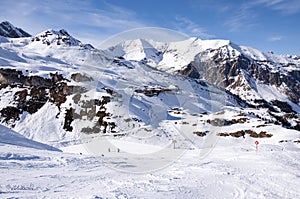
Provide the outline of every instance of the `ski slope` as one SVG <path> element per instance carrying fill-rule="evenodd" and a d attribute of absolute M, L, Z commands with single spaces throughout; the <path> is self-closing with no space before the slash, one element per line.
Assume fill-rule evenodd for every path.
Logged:
<path fill-rule="evenodd" d="M 34 141 L 35 140 L 27 139 L 27 138 L 12 130 L 4 126 L 0 125 L 0 145 L 6 145 L 6 144 L 19 146 L 22 147 L 35 148 L 33 149 L 45 150 L 60 151 L 60 150 L 51 146 Z M 27 148 L 23 149 L 26 150 L 26 149 Z"/>
<path fill-rule="evenodd" d="M 300 184 L 299 177 L 300 160 L 299 146 L 293 143 L 273 144 L 261 143 L 256 151 L 253 139 L 248 137 L 242 140 L 230 139 L 221 139 L 210 154 L 204 158 L 200 156 L 202 149 L 187 150 L 182 157 L 170 165 L 157 171 L 138 174 L 127 173 L 126 169 L 135 166 L 128 162 L 126 157 L 115 156 L 116 151 L 107 152 L 102 156 L 97 157 L 79 154 L 80 149 L 73 148 L 73 153 L 48 151 L 7 144 L 0 144 L 0 171 L 1 175 L 0 184 L 0 198 L 7 198 L 124 198 L 275 198 L 300 198 L 299 188 Z M 119 172 L 112 168 L 116 164 L 126 172 Z M 140 162 L 148 163 L 148 159 L 140 159 Z M 120 150 L 119 154 L 124 153 Z"/>

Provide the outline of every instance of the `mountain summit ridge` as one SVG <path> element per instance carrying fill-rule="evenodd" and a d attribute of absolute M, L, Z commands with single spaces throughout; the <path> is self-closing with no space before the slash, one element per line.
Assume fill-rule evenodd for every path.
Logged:
<path fill-rule="evenodd" d="M 18 28 L 13 25 L 9 22 L 8 21 L 4 21 L 0 23 L 0 35 L 5 37 L 12 38 L 28 37 L 32 36 L 31 35 L 20 28 Z"/>
<path fill-rule="evenodd" d="M 300 97 L 300 90 L 297 85 L 297 81 L 299 81 L 300 65 L 300 61 L 299 56 L 283 55 L 277 55 L 271 52 L 265 53 L 253 48 L 244 46 L 240 46 L 229 40 L 202 40 L 195 38 L 189 38 L 185 40 L 176 42 L 164 43 L 149 41 L 150 47 L 146 46 L 139 40 L 126 41 L 108 49 L 110 53 L 118 57 L 123 57 L 127 60 L 142 61 L 154 68 L 174 74 L 182 74 L 194 78 L 203 78 L 211 83 L 226 89 L 239 95 L 247 101 L 247 94 L 253 96 L 248 98 L 253 100 L 256 99 L 262 99 L 260 94 L 254 90 L 257 90 L 252 82 L 258 81 L 257 84 L 261 82 L 278 87 L 283 86 L 287 88 L 279 88 L 285 92 L 294 103 L 298 104 Z M 242 76 L 245 80 L 247 85 L 238 85 L 243 81 L 238 79 Z M 245 91 L 236 91 L 236 87 L 245 87 Z M 153 53 L 147 56 L 147 53 L 140 52 L 152 51 Z M 246 91 L 251 88 L 251 93 Z"/>
<path fill-rule="evenodd" d="M 64 29 L 56 30 L 52 29 L 48 29 L 32 37 L 31 42 L 40 42 L 40 43 L 48 45 L 48 46 L 53 45 L 60 46 L 58 45 L 71 46 L 78 46 L 83 47 L 87 49 L 94 49 L 94 47 L 90 44 L 84 44 L 80 41 L 72 36 Z"/>

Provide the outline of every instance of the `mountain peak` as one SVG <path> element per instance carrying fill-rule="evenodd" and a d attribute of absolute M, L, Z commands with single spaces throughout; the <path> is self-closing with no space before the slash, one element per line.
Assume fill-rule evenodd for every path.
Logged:
<path fill-rule="evenodd" d="M 9 26 L 14 26 L 8 21 L 3 21 L 1 24 Z"/>
<path fill-rule="evenodd" d="M 56 30 L 52 29 L 48 29 L 36 35 L 35 37 L 48 37 L 55 36 L 64 37 L 62 36 L 66 37 L 73 38 L 65 29 Z"/>
<path fill-rule="evenodd" d="M 48 45 L 48 46 L 51 45 L 62 46 L 60 45 L 67 46 L 78 46 L 82 47 L 86 49 L 94 49 L 94 47 L 92 45 L 88 44 L 84 44 L 80 41 L 73 37 L 64 29 L 57 30 L 49 29 L 47 30 L 42 32 L 38 34 L 32 38 L 32 42 L 36 42 Z"/>
<path fill-rule="evenodd" d="M 9 22 L 7 21 L 2 21 L 4 22 L 0 23 L 0 35 L 6 37 L 13 38 L 28 37 L 32 36 L 30 34 L 21 29 L 16 27 Z"/>

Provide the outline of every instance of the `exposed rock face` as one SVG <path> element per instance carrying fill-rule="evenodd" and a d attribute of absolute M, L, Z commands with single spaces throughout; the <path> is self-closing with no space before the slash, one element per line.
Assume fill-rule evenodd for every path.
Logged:
<path fill-rule="evenodd" d="M 242 130 L 244 131 L 239 131 L 231 133 L 219 133 L 216 135 L 221 136 L 227 137 L 228 136 L 237 137 L 235 138 L 244 137 L 245 139 L 245 135 L 248 134 L 249 134 L 250 137 L 259 138 L 269 138 L 273 136 L 272 134 L 268 134 L 267 132 L 263 131 L 259 132 L 261 133 L 256 133 L 255 131 L 251 130 Z"/>
<path fill-rule="evenodd" d="M 14 26 L 7 21 L 3 21 L 5 22 L 0 23 L 0 35 L 6 37 L 13 38 L 28 37 L 32 36 L 30 34 L 19 28 L 14 27 Z"/>
<path fill-rule="evenodd" d="M 196 79 L 200 77 L 200 75 L 197 70 L 194 64 L 194 62 L 191 62 L 191 63 L 187 65 L 184 69 L 180 70 L 179 73 L 192 78 L 196 78 Z"/>
<path fill-rule="evenodd" d="M 93 79 L 92 78 L 85 75 L 83 75 L 79 73 L 75 73 L 71 75 L 71 77 L 74 81 L 79 82 L 83 82 L 92 81 Z"/>
<path fill-rule="evenodd" d="M 47 95 L 46 88 L 42 87 L 43 88 L 32 87 L 32 88 L 19 91 L 15 93 L 15 100 L 17 103 L 17 108 L 20 110 L 21 114 L 24 110 L 25 111 L 29 113 L 32 114 L 36 112 L 46 103 L 48 99 Z"/>
<path fill-rule="evenodd" d="M 267 85 L 273 85 L 277 87 L 284 87 L 284 91 L 291 101 L 297 104 L 299 103 L 300 95 L 300 88 L 299 84 L 300 76 L 300 70 L 294 70 L 284 73 L 279 71 L 275 71 L 267 65 L 272 63 L 254 60 L 245 56 L 246 55 L 241 54 L 235 57 L 230 57 L 223 53 L 227 50 L 224 46 L 219 49 L 213 50 L 208 50 L 201 53 L 195 59 L 195 61 L 190 63 L 186 68 L 185 74 L 191 77 L 198 78 L 198 76 L 202 75 L 204 79 L 211 83 L 215 85 L 229 90 L 233 88 L 240 87 L 244 87 L 245 91 L 252 89 L 256 90 L 255 84 L 253 84 L 254 80 L 258 80 L 263 83 Z M 207 60 L 206 58 L 203 62 L 202 58 L 207 56 L 208 53 L 213 53 L 212 59 Z M 238 76 L 242 76 L 246 81 L 246 83 L 239 80 Z M 280 67 L 287 67 L 286 63 L 281 65 Z"/>
<path fill-rule="evenodd" d="M 18 120 L 20 119 L 19 114 L 20 116 L 21 112 L 18 108 L 10 106 L 6 106 L 8 107 L 2 109 L 0 112 L 1 115 L 0 115 L 3 119 L 2 121 L 6 122 L 8 124 L 12 124 L 13 127 L 14 125 L 14 121 Z"/>
<path fill-rule="evenodd" d="M 32 76 L 28 77 L 23 75 L 21 71 L 17 71 L 13 69 L 6 69 L 0 68 L 0 83 L 2 86 L 5 85 L 18 85 L 29 86 L 44 87 L 48 87 L 52 86 L 54 82 L 50 79 L 43 78 L 38 76 Z"/>
<path fill-rule="evenodd" d="M 102 133 L 105 134 L 109 132 L 110 133 L 115 133 L 114 129 L 115 129 L 116 125 L 115 123 L 111 121 L 111 122 L 106 120 L 110 115 L 111 117 L 111 113 L 108 112 L 106 107 L 104 106 L 111 101 L 110 96 L 102 96 L 102 99 L 98 99 L 85 101 L 78 101 L 82 104 L 82 108 L 80 112 L 76 117 L 80 119 L 86 118 L 86 120 L 91 121 L 96 120 L 96 122 L 93 122 L 93 126 L 85 127 L 82 128 L 81 131 L 88 134 Z M 99 109 L 97 112 L 97 107 L 99 107 Z"/>
<path fill-rule="evenodd" d="M 14 93 L 14 106 L 8 106 L 0 110 L 0 115 L 1 121 L 13 127 L 20 117 L 23 112 L 26 112 L 30 114 L 34 114 L 48 102 L 55 104 L 59 109 L 59 113 L 56 117 L 62 114 L 64 118 L 62 128 L 66 131 L 72 132 L 74 129 L 71 123 L 76 119 L 89 121 L 95 125 L 91 127 L 84 127 L 80 130 L 85 133 L 91 134 L 92 133 L 114 133 L 115 123 L 105 119 L 111 115 L 105 106 L 111 100 L 109 96 L 104 96 L 100 99 L 86 99 L 82 98 L 83 93 L 88 92 L 85 88 L 77 86 L 68 85 L 69 80 L 66 79 L 61 75 L 57 73 L 51 73 L 48 75 L 52 78 L 45 78 L 37 76 L 27 76 L 23 75 L 22 71 L 18 71 L 13 69 L 2 69 L 0 71 L 0 89 L 7 88 L 16 88 L 20 91 Z M 71 77 L 75 82 L 91 81 L 91 78 L 76 72 Z M 61 109 L 61 105 L 66 102 L 67 97 L 73 95 L 72 99 L 77 108 L 77 112 L 73 107 Z M 113 92 L 106 91 L 108 94 Z"/>
<path fill-rule="evenodd" d="M 14 97 L 14 106 L 9 106 L 0 110 L 0 116 L 2 119 L 2 121 L 13 126 L 15 121 L 20 119 L 20 115 L 24 112 L 28 112 L 30 114 L 34 114 L 41 108 L 49 101 L 56 105 L 60 108 L 61 104 L 67 101 L 67 96 L 76 93 L 81 93 L 86 92 L 85 88 L 77 86 L 71 86 L 66 83 L 69 80 L 67 80 L 57 73 L 50 73 L 50 78 L 45 78 L 38 76 L 26 76 L 20 71 L 12 69 L 5 69 L 1 68 L 0 71 L 0 89 L 8 87 L 13 88 L 18 88 L 19 91 L 15 92 Z M 72 131 L 72 127 L 70 125 L 72 121 L 72 110 L 66 110 L 64 129 L 68 131 Z"/>

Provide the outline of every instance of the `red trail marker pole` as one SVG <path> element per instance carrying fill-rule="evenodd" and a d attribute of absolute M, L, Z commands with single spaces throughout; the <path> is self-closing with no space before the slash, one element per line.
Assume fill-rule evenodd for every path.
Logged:
<path fill-rule="evenodd" d="M 258 149 L 258 146 L 259 142 L 257 141 L 255 141 L 256 149 L 256 153 Z"/>

